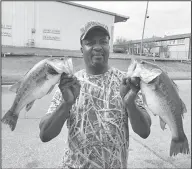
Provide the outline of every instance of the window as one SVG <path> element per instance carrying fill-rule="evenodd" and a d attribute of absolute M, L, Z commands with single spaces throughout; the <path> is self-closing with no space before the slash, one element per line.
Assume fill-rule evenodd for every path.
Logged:
<path fill-rule="evenodd" d="M 168 44 L 173 45 L 171 44 L 175 44 L 175 40 L 170 40 Z"/>
<path fill-rule="evenodd" d="M 177 43 L 180 44 L 184 43 L 184 39 L 179 39 L 178 38 Z"/>
<path fill-rule="evenodd" d="M 175 40 L 173 40 L 173 44 L 175 44 Z"/>

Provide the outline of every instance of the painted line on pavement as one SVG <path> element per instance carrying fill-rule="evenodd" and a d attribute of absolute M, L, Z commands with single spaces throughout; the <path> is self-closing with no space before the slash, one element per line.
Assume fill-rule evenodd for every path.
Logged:
<path fill-rule="evenodd" d="M 156 156 L 162 160 L 170 164 L 176 168 L 178 168 L 178 166 L 177 166 L 173 163 L 169 161 L 168 161 L 155 152 L 154 150 L 150 148 L 146 145 L 141 142 L 132 136 L 131 135 L 129 136 L 133 138 L 133 140 L 134 140 L 141 145 L 151 152 Z"/>

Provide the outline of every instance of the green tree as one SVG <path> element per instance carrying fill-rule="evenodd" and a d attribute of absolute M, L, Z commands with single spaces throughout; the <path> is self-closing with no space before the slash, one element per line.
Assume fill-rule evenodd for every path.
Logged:
<path fill-rule="evenodd" d="M 166 43 L 162 42 L 160 49 L 160 53 L 162 53 L 163 57 L 168 58 L 169 58 L 169 47 Z"/>
<path fill-rule="evenodd" d="M 127 44 L 128 40 L 127 39 L 122 37 L 118 37 L 115 42 L 115 45 L 123 45 Z"/>
<path fill-rule="evenodd" d="M 143 47 L 146 49 L 148 54 L 151 54 L 151 50 L 155 47 L 156 47 L 155 36 L 154 36 L 151 38 L 153 39 L 148 42 L 144 42 L 143 45 Z"/>

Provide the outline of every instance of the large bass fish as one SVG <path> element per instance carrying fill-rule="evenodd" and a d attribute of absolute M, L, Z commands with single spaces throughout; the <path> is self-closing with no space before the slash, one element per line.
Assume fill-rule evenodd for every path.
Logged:
<path fill-rule="evenodd" d="M 189 147 L 187 138 L 184 132 L 182 118 L 184 113 L 187 111 L 184 103 L 181 99 L 178 93 L 178 89 L 175 83 L 168 77 L 167 73 L 160 68 L 156 65 L 149 62 L 143 61 L 144 60 L 138 61 L 134 60 L 130 66 L 131 72 L 128 76 L 135 77 L 139 77 L 141 81 L 140 82 L 141 91 L 143 98 L 144 104 L 146 105 L 146 109 L 154 114 L 159 116 L 160 120 L 160 125 L 163 130 L 165 129 L 165 125 L 167 124 L 171 130 L 172 136 L 171 144 L 170 149 L 170 156 L 175 155 L 179 153 L 188 154 L 189 152 Z"/>
<path fill-rule="evenodd" d="M 15 129 L 19 115 L 20 111 L 25 107 L 26 107 L 26 111 L 29 111 L 33 105 L 36 99 L 39 99 L 50 93 L 53 89 L 54 87 L 59 81 L 62 73 L 68 73 L 72 74 L 73 69 L 72 60 L 71 58 L 49 58 L 41 61 L 34 65 L 34 67 L 27 72 L 23 79 L 12 86 L 11 86 L 10 90 L 16 92 L 16 96 L 13 103 L 11 107 L 2 119 L 2 122 L 9 125 L 12 131 Z"/>

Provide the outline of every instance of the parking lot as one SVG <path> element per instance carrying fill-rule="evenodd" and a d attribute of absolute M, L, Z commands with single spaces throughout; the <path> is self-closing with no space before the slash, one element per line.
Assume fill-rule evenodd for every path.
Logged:
<path fill-rule="evenodd" d="M 58 167 L 62 165 L 62 157 L 65 149 L 67 145 L 67 130 L 66 126 L 64 126 L 59 136 L 49 142 L 45 143 L 41 142 L 39 138 L 39 129 L 38 127 L 41 117 L 45 114 L 50 102 L 52 96 L 54 91 L 51 94 L 46 96 L 40 100 L 37 100 L 31 110 L 27 113 L 27 117 L 25 118 L 25 113 L 23 110 L 21 113 L 15 131 L 11 132 L 7 125 L 2 124 L 2 168 L 54 168 Z M 191 154 L 187 155 L 180 154 L 175 157 L 169 157 L 169 151 L 171 139 L 171 134 L 169 128 L 164 131 L 160 129 L 159 118 L 150 114 L 152 119 L 151 134 L 147 139 L 143 139 L 134 133 L 130 126 L 130 137 L 129 158 L 128 163 L 130 168 L 191 168 Z M 180 95 L 187 107 L 188 112 L 184 116 L 183 122 L 184 126 L 184 130 L 188 139 L 189 145 L 191 146 L 191 80 L 182 80 L 178 81 L 174 81 L 179 85 Z M 9 91 L 8 90 L 8 86 L 2 86 L 2 115 L 4 115 L 11 105 L 15 94 Z"/>

